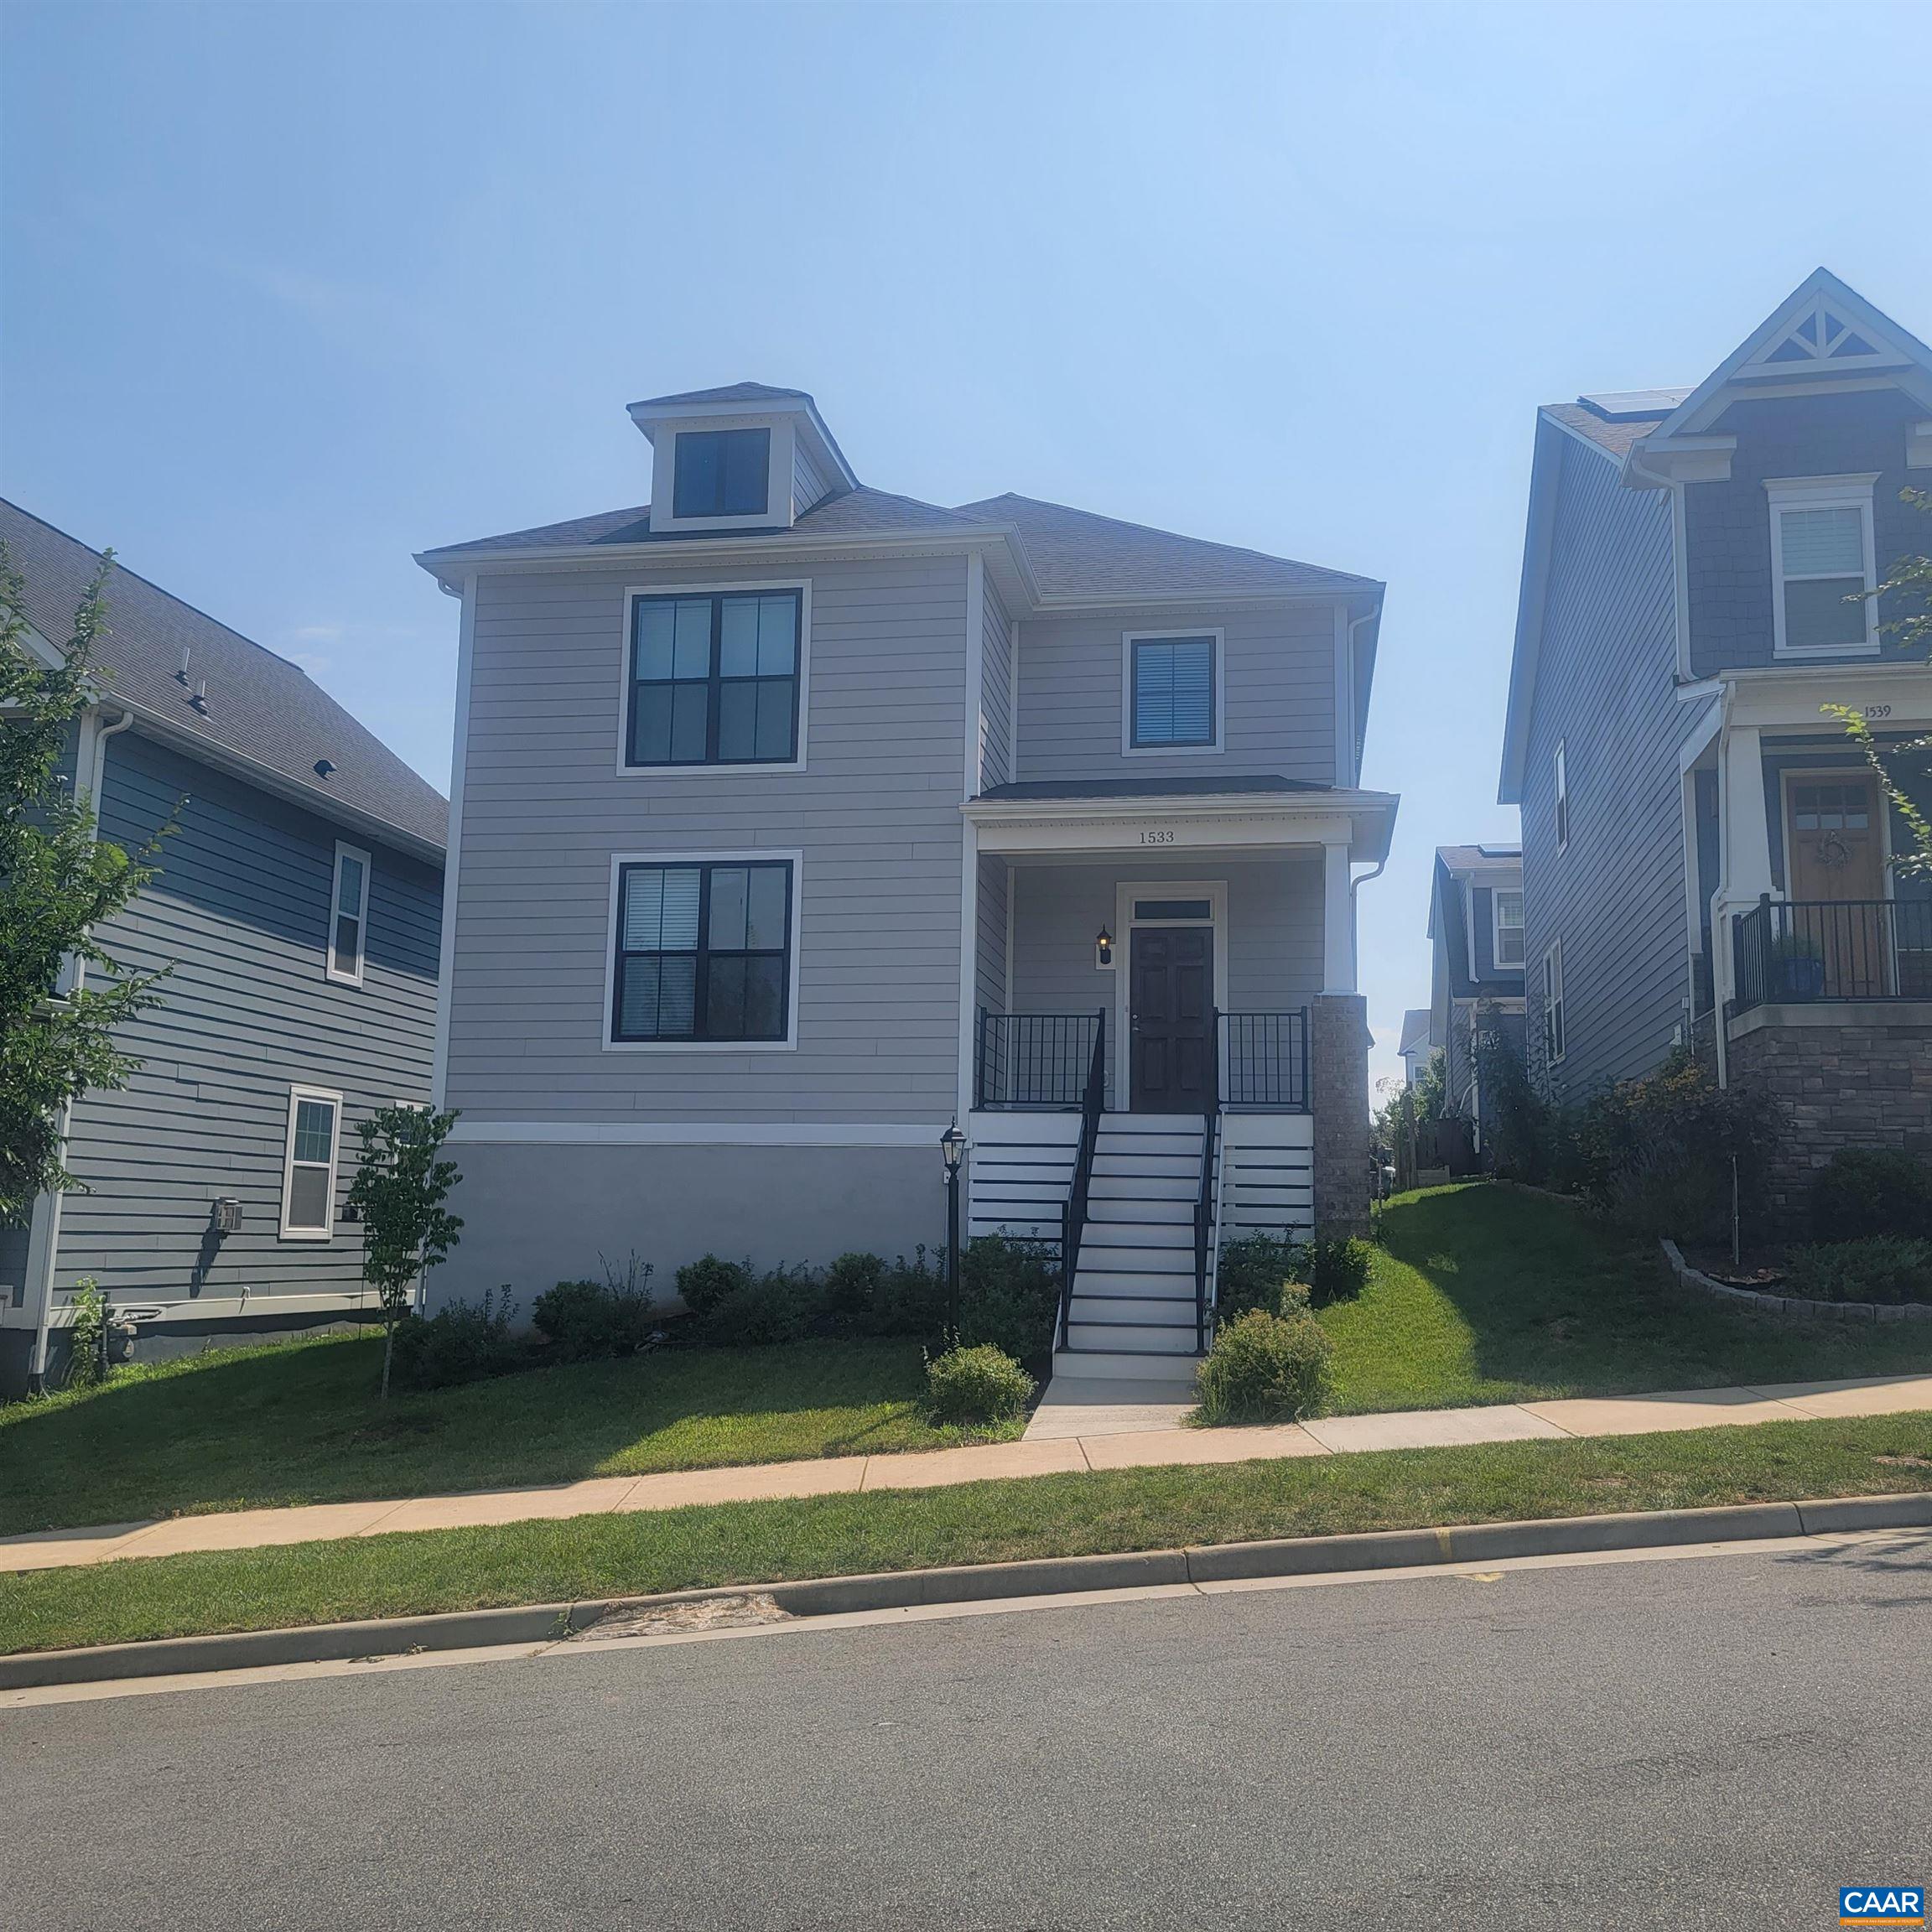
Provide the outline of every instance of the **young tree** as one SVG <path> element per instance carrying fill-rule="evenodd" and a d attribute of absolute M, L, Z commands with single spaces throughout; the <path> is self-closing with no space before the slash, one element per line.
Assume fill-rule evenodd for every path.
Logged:
<path fill-rule="evenodd" d="M 380 1295 L 386 1333 L 380 1395 L 387 1400 L 396 1326 L 408 1311 L 412 1286 L 428 1269 L 444 1261 L 464 1223 L 442 1206 L 460 1176 L 456 1163 L 439 1158 L 457 1114 L 397 1104 L 380 1109 L 357 1127 L 362 1149 L 347 1206 L 362 1221 L 364 1231 L 363 1276 Z"/>
<path fill-rule="evenodd" d="M 1871 765 L 1882 790 L 1909 832 L 1913 849 L 1893 856 L 1894 870 L 1907 875 L 1932 878 L 1932 818 L 1905 788 L 1895 763 L 1899 758 L 1920 759 L 1932 750 L 1932 736 L 1921 736 L 1882 752 L 1865 714 L 1854 707 L 1829 704 L 1823 709 L 1840 721 Z M 1903 613 L 1879 625 L 1879 631 L 1932 661 L 1932 553 L 1901 556 L 1874 595 L 1892 598 Z M 1901 492 L 1902 501 L 1923 513 L 1932 517 L 1932 491 L 1909 487 Z"/>
<path fill-rule="evenodd" d="M 66 1107 L 87 1090 L 123 1086 L 139 1062 L 115 1046 L 115 1030 L 153 1001 L 158 974 L 123 973 L 94 937 L 94 927 L 122 909 L 154 873 L 150 851 L 137 857 L 96 834 L 91 802 L 60 769 L 73 730 L 97 693 L 92 650 L 103 626 L 109 552 L 79 604 L 60 666 L 48 667 L 29 646 L 23 579 L 0 546 L 0 1223 L 23 1222 L 39 1193 L 80 1186 L 63 1164 L 63 1129 Z M 70 957 L 98 971 L 77 986 L 60 989 L 64 965 Z"/>

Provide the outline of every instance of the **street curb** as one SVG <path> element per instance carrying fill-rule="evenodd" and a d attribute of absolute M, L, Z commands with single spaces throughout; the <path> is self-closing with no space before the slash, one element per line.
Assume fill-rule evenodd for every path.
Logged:
<path fill-rule="evenodd" d="M 520 1607 L 0 1656 L 0 1690 L 525 1644 L 544 1644 L 583 1632 L 609 1613 L 764 1592 L 798 1618 L 860 1612 L 1133 1588 L 1444 1565 L 1518 1557 L 1618 1551 L 1894 1528 L 1932 1527 L 1932 1492 L 1908 1494 L 1728 1506 L 1330 1535 L 719 1587 L 645 1597 Z"/>

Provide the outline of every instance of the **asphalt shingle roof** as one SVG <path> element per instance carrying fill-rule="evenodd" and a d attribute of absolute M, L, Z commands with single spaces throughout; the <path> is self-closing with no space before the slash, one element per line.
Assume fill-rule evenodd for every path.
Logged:
<path fill-rule="evenodd" d="M 985 522 L 1016 525 L 1041 594 L 1046 599 L 1156 596 L 1197 593 L 1334 590 L 1373 592 L 1383 589 L 1377 581 L 1254 551 L 1176 534 L 1010 493 L 958 506 L 961 513 Z"/>
<path fill-rule="evenodd" d="M 1543 413 L 1620 459 L 1641 439 L 1658 428 L 1691 391 L 1660 389 L 1633 392 L 1624 397 L 1580 398 L 1571 402 L 1545 405 Z M 1608 406 L 1625 402 L 1633 405 L 1628 408 Z M 1635 407 L 1647 402 L 1650 407 Z"/>
<path fill-rule="evenodd" d="M 1489 845 L 1472 844 L 1438 846 L 1436 855 L 1441 863 L 1452 871 L 1520 864 L 1520 846 L 1509 846 L 1498 843 Z"/>
<path fill-rule="evenodd" d="M 295 785 L 325 817 L 342 806 L 442 848 L 447 838 L 447 805 L 443 797 L 295 666 L 117 564 L 105 585 L 106 622 L 95 655 L 108 692 L 180 732 L 257 764 Z M 78 602 L 100 563 L 98 553 L 18 506 L 0 499 L 0 536 L 24 583 L 24 614 L 35 629 L 56 647 L 66 644 Z M 205 716 L 190 701 L 205 679 L 208 709 Z M 184 648 L 190 652 L 187 683 L 178 680 Z M 314 767 L 324 759 L 335 768 L 325 779 Z"/>
<path fill-rule="evenodd" d="M 1429 1009 L 1407 1010 L 1404 1013 L 1398 1050 L 1399 1053 L 1406 1054 L 1427 1039 L 1431 1026 L 1431 1013 Z"/>
<path fill-rule="evenodd" d="M 802 390 L 771 386 L 755 382 L 743 382 L 716 387 L 679 392 L 644 399 L 627 406 L 633 408 L 675 405 L 780 400 L 813 402 L 810 395 Z"/>

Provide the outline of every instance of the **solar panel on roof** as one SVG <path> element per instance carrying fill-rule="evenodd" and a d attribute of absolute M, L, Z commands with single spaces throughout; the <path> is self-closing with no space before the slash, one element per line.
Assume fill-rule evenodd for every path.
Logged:
<path fill-rule="evenodd" d="M 1607 392 L 1579 396 L 1579 404 L 1607 422 L 1657 419 L 1671 413 L 1691 392 L 1685 388 L 1650 388 L 1629 392 Z"/>
<path fill-rule="evenodd" d="M 1493 846 L 1480 844 L 1476 849 L 1485 858 L 1518 858 L 1522 855 L 1519 845 Z"/>

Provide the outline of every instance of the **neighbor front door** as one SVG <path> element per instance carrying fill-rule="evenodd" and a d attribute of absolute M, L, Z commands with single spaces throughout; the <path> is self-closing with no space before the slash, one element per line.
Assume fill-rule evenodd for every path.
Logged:
<path fill-rule="evenodd" d="M 1216 1072 L 1213 1029 L 1213 928 L 1203 926 L 1179 927 L 1136 927 L 1131 929 L 1130 953 L 1130 1107 L 1138 1113 L 1202 1114 L 1213 1105 Z"/>
<path fill-rule="evenodd" d="M 1792 937 L 1787 943 L 1796 956 L 1820 963 L 1804 969 L 1823 978 L 1822 993 L 1831 998 L 1878 998 L 1891 991 L 1890 934 L 1884 906 L 1886 877 L 1879 802 L 1874 782 L 1867 774 L 1836 773 L 1791 776 L 1787 782 L 1787 844 Z"/>

